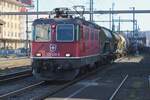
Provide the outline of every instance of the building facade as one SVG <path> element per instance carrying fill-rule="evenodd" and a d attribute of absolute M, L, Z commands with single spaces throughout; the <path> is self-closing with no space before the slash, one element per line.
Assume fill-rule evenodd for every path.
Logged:
<path fill-rule="evenodd" d="M 26 31 L 25 25 L 26 21 L 25 16 L 13 15 L 0 15 L 0 49 L 12 49 L 23 48 L 25 45 L 26 36 L 26 32 L 25 29 Z M 15 0 L 0 0 L 0 12 L 20 12 L 23 7 L 23 5 L 19 2 Z"/>

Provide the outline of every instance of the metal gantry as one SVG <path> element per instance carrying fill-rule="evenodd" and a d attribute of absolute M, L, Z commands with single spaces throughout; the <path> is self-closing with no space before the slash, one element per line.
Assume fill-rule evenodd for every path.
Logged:
<path fill-rule="evenodd" d="M 121 24 L 121 22 L 132 22 L 133 24 L 133 20 L 131 19 L 120 19 L 120 16 L 119 19 L 113 19 L 115 25 L 115 22 L 119 22 L 119 28 L 120 28 Z M 113 21 L 111 20 L 106 20 L 100 21 L 102 20 L 97 20 L 93 22 L 102 22 L 111 23 Z M 134 20 L 134 21 L 136 25 L 136 31 L 137 29 L 137 20 Z M 133 33 L 133 30 L 132 31 Z M 119 29 L 119 30 L 120 30 L 120 29 Z"/>
<path fill-rule="evenodd" d="M 93 11 L 93 14 L 134 14 L 132 13 L 139 14 L 147 14 L 145 13 L 149 14 L 150 12 L 150 10 L 133 10 L 135 11 L 131 10 L 112 10 L 114 11 L 106 10 L 96 10 L 98 11 Z M 56 14 L 52 11 L 39 11 L 37 12 L 0 12 L 0 15 L 38 15 L 36 14 L 40 15 L 43 15 Z M 76 11 L 70 11 L 69 14 L 76 14 Z M 90 14 L 90 11 L 84 11 L 84 14 Z M 78 11 L 81 13 L 82 13 L 82 11 Z"/>

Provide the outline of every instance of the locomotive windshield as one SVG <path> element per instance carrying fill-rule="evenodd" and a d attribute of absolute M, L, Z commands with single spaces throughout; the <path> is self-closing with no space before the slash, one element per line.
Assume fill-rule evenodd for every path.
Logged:
<path fill-rule="evenodd" d="M 57 41 L 66 42 L 70 42 L 74 40 L 74 25 L 70 24 L 61 24 L 57 25 Z"/>
<path fill-rule="evenodd" d="M 46 41 L 50 39 L 50 27 L 51 26 L 47 25 L 43 24 L 45 25 L 36 25 L 35 28 L 35 40 L 38 41 Z"/>

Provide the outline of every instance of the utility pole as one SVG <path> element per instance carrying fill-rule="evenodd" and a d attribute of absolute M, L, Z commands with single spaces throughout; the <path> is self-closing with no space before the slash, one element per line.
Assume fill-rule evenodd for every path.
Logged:
<path fill-rule="evenodd" d="M 93 22 L 93 0 L 90 0 L 90 21 Z"/>
<path fill-rule="evenodd" d="M 134 42 L 135 44 L 136 55 L 138 55 L 139 54 L 137 41 L 138 41 L 138 38 L 136 33 L 135 32 L 135 7 L 132 7 L 133 13 L 133 39 L 136 41 Z M 136 23 L 137 23 L 137 22 L 136 21 Z"/>
<path fill-rule="evenodd" d="M 134 10 L 135 12 L 135 7 L 131 7 L 133 8 L 133 36 L 135 39 L 135 13 Z"/>
<path fill-rule="evenodd" d="M 135 24 L 136 26 L 135 31 L 136 29 L 136 36 L 138 33 L 137 34 L 138 30 L 138 25 L 137 20 L 135 20 Z"/>
<path fill-rule="evenodd" d="M 37 13 L 39 10 L 39 0 L 37 0 Z M 37 15 L 37 20 L 38 18 L 38 13 Z"/>
<path fill-rule="evenodd" d="M 120 15 L 119 17 L 119 23 L 118 27 L 119 29 L 118 28 L 119 34 L 121 30 L 120 27 Z"/>
<path fill-rule="evenodd" d="M 114 20 L 114 14 L 112 12 L 112 31 L 115 31 L 115 27 Z M 112 6 L 112 11 L 114 11 L 114 9 L 115 3 L 113 1 Z"/>
<path fill-rule="evenodd" d="M 28 29 L 28 15 L 26 15 L 26 55 L 29 56 L 28 47 L 29 42 Z"/>
<path fill-rule="evenodd" d="M 109 13 L 109 22 L 110 20 L 109 25 L 109 29 L 111 29 L 111 25 L 112 27 L 111 22 L 111 13 Z M 108 10 L 111 11 L 111 8 Z"/>
<path fill-rule="evenodd" d="M 133 18 L 133 27 L 132 31 L 133 29 L 132 37 L 135 38 L 135 7 L 131 7 L 129 8 L 133 10 L 133 16 L 132 14 Z"/>

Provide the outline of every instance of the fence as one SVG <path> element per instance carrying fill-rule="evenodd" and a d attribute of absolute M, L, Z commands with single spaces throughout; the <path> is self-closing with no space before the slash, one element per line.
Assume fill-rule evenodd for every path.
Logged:
<path fill-rule="evenodd" d="M 0 51 L 0 57 L 10 57 L 8 56 L 16 57 L 20 57 L 27 56 L 27 49 L 21 48 L 22 49 L 10 50 L 12 49 L 6 50 L 7 49 L 3 50 L 5 49 L 1 50 Z M 29 50 L 28 49 L 28 51 L 29 51 Z"/>

